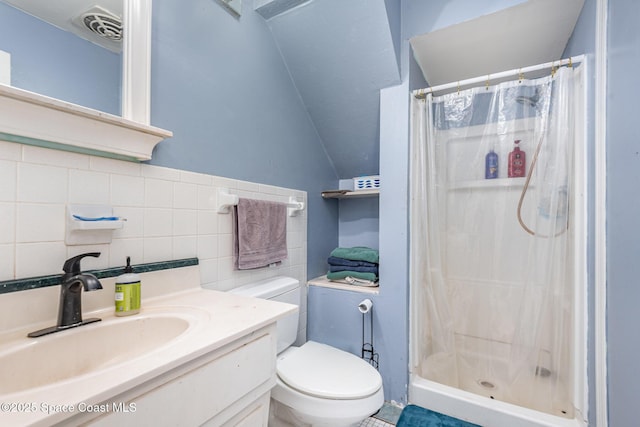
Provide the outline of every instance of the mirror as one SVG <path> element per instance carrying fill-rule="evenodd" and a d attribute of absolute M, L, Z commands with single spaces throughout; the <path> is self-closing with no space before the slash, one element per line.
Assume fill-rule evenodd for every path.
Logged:
<path fill-rule="evenodd" d="M 11 54 L 11 86 L 116 115 L 121 115 L 122 25 L 122 0 L 100 0 L 99 6 L 88 0 L 70 0 L 51 2 L 28 0 L 2 0 L 0 7 L 0 49 Z"/>
<path fill-rule="evenodd" d="M 151 11 L 151 0 L 57 0 L 53 2 L 44 2 L 40 0 L 0 0 L 0 50 L 10 54 L 11 72 L 11 86 L 114 115 L 143 124 L 149 124 L 149 79 Z"/>

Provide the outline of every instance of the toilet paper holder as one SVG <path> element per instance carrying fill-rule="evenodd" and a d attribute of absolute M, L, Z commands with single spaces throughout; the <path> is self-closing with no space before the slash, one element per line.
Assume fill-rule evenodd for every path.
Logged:
<path fill-rule="evenodd" d="M 371 364 L 375 369 L 379 369 L 379 355 L 375 350 L 373 344 L 373 338 L 374 334 L 373 329 L 373 302 L 369 299 L 365 299 L 358 304 L 358 309 L 362 316 L 362 341 L 361 358 Z M 366 323 L 365 318 L 368 314 L 370 321 L 369 329 L 370 335 L 369 342 L 365 342 L 365 327 Z"/>

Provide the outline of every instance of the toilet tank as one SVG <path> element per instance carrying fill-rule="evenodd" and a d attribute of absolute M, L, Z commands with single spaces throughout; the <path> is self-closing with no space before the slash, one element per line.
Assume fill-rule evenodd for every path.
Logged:
<path fill-rule="evenodd" d="M 298 280 L 288 277 L 282 276 L 278 276 L 273 278 L 257 281 L 228 291 L 234 294 L 293 304 L 300 307 L 300 284 Z M 298 328 L 299 311 L 295 312 L 277 321 L 277 332 L 278 336 L 277 353 L 279 353 L 293 344 L 296 340 Z"/>

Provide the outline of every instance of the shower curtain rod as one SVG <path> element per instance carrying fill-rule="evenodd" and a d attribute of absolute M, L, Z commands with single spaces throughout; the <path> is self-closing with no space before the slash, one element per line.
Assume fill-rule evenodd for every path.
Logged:
<path fill-rule="evenodd" d="M 459 89 L 466 86 L 470 86 L 479 83 L 484 83 L 488 86 L 491 80 L 496 80 L 517 75 L 523 80 L 524 74 L 546 69 L 555 69 L 565 65 L 572 66 L 584 61 L 584 55 L 579 55 L 573 57 L 522 68 L 514 69 L 484 76 L 476 77 L 456 82 L 448 83 L 432 87 L 429 87 L 412 91 L 413 96 L 419 98 L 423 98 L 429 93 L 433 93 L 455 88 Z"/>

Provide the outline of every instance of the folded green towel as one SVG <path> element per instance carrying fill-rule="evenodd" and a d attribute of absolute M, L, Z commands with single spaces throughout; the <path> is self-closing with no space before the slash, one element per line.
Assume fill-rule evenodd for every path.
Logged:
<path fill-rule="evenodd" d="M 366 247 L 358 247 L 344 248 L 338 247 L 331 252 L 330 256 L 341 258 L 349 260 L 360 261 L 365 261 L 373 263 L 379 263 L 379 255 L 378 250 L 373 249 Z"/>
<path fill-rule="evenodd" d="M 327 272 L 327 280 L 342 280 L 349 276 L 360 279 L 374 282 L 378 280 L 378 277 L 373 273 L 360 272 L 352 271 L 342 271 L 338 272 Z"/>

